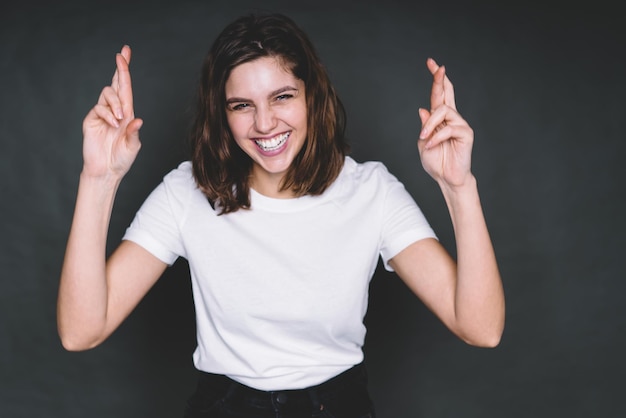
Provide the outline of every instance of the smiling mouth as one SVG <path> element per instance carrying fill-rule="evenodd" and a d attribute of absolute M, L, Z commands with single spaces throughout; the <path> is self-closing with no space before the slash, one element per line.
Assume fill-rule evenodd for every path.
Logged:
<path fill-rule="evenodd" d="M 254 141 L 257 145 L 262 150 L 266 152 L 273 151 L 279 149 L 287 140 L 290 135 L 290 131 L 276 136 L 270 139 L 255 139 Z"/>

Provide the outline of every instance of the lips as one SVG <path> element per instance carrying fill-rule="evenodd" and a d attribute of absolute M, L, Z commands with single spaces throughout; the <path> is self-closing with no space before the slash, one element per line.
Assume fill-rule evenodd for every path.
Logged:
<path fill-rule="evenodd" d="M 259 148 L 264 152 L 270 152 L 275 151 L 281 148 L 286 142 L 289 137 L 291 132 L 287 132 L 278 135 L 272 138 L 266 139 L 255 139 L 254 141 Z"/>

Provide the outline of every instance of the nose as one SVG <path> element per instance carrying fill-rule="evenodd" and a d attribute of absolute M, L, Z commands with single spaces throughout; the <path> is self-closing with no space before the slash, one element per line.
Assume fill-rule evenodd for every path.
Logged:
<path fill-rule="evenodd" d="M 275 128 L 276 124 L 276 118 L 273 109 L 269 106 L 257 106 L 255 114 L 255 127 L 258 132 L 263 133 L 269 133 Z"/>

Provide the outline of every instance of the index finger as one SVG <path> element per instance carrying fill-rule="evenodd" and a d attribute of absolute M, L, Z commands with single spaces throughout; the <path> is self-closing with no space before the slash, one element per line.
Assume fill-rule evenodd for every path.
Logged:
<path fill-rule="evenodd" d="M 431 91 L 431 111 L 444 104 L 456 109 L 453 86 L 449 79 L 445 73 L 445 66 L 439 66 L 433 58 L 427 58 L 427 66 L 433 77 L 433 85 Z"/>

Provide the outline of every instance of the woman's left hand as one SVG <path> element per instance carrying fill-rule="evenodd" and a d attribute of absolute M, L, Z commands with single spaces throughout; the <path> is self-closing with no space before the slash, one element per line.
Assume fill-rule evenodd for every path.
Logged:
<path fill-rule="evenodd" d="M 445 74 L 445 67 L 438 64 L 430 57 L 427 61 L 427 67 L 433 75 L 433 82 L 431 94 L 431 111 L 420 108 L 419 113 L 422 124 L 422 128 L 418 142 L 418 148 L 422 164 L 426 172 L 441 185 L 453 188 L 464 185 L 467 179 L 472 178 L 471 167 L 471 154 L 474 137 L 473 130 L 456 110 L 453 85 Z"/>

